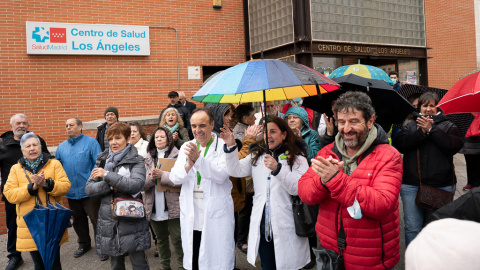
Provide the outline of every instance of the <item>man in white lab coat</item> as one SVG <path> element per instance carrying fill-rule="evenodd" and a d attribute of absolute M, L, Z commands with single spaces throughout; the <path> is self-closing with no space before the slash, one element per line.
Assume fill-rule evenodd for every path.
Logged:
<path fill-rule="evenodd" d="M 184 254 L 183 267 L 187 269 L 218 269 L 222 270 L 234 268 L 234 253 L 235 249 L 234 238 L 234 211 L 231 193 L 232 184 L 226 171 L 226 165 L 223 148 L 225 142 L 212 132 L 214 125 L 212 110 L 205 108 L 199 108 L 193 111 L 190 119 L 194 140 L 184 143 L 180 149 L 177 160 L 170 174 L 170 180 L 176 184 L 182 184 L 180 196 L 180 216 L 182 243 Z"/>

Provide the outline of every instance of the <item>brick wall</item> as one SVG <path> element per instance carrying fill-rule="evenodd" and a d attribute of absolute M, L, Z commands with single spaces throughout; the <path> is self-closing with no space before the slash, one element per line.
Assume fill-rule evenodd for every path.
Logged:
<path fill-rule="evenodd" d="M 74 116 L 85 122 L 101 118 L 106 107 L 115 105 L 119 110 L 120 118 L 130 116 L 153 115 L 159 113 L 168 103 L 167 92 L 178 89 L 175 31 L 168 29 L 150 28 L 151 55 L 147 57 L 83 56 L 42 56 L 26 54 L 26 21 L 69 23 L 134 25 L 175 27 L 178 32 L 179 53 L 180 87 L 189 99 L 201 85 L 203 80 L 188 80 L 188 66 L 232 66 L 244 61 L 245 49 L 243 13 L 243 4 L 241 0 L 224 1 L 221 9 L 212 9 L 212 1 L 147 1 L 124 0 L 120 1 L 61 1 L 45 0 L 41 1 L 0 1 L 0 14 L 2 18 L 2 33 L 4 37 L 0 42 L 0 88 L 1 94 L 0 117 L 0 133 L 10 130 L 9 123 L 10 117 L 16 113 L 24 113 L 29 117 L 31 130 L 42 136 L 49 146 L 56 146 L 66 138 L 64 126 L 66 118 Z M 0 234 L 6 233 L 4 205 L 0 202 Z M 148 127 L 147 132 L 151 132 L 155 127 Z M 85 132 L 90 136 L 95 137 L 95 133 Z"/>
<path fill-rule="evenodd" d="M 0 12 L 3 16 L 2 31 L 5 37 L 1 42 L 0 67 L 0 76 L 2 96 L 2 103 L 0 107 L 0 133 L 9 130 L 9 118 L 16 113 L 25 113 L 30 118 L 31 130 L 41 135 L 49 146 L 55 146 L 65 139 L 64 123 L 67 117 L 74 116 L 86 121 L 102 118 L 105 107 L 114 106 L 119 108 L 120 117 L 158 114 L 168 103 L 166 96 L 168 92 L 178 88 L 175 31 L 168 29 L 150 28 L 151 55 L 147 57 L 119 56 L 42 56 L 26 54 L 25 21 L 72 23 L 162 26 L 175 27 L 178 31 L 180 74 L 180 86 L 189 99 L 202 83 L 202 79 L 188 80 L 188 66 L 231 66 L 244 61 L 245 50 L 243 12 L 242 0 L 224 1 L 222 9 L 212 9 L 212 1 L 136 1 L 132 0 L 112 1 L 46 1 L 0 1 Z"/>
<path fill-rule="evenodd" d="M 427 60 L 428 70 L 429 86 L 434 87 L 448 89 L 462 76 L 471 71 L 477 68 L 476 57 L 475 23 L 474 2 L 466 0 L 455 1 L 441 0 L 425 0 L 425 19 L 426 25 L 427 47 L 432 48 L 427 51 L 427 55 L 432 58 Z"/>

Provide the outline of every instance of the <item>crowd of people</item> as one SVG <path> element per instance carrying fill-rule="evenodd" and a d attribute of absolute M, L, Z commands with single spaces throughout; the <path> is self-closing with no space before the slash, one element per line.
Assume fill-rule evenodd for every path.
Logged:
<path fill-rule="evenodd" d="M 344 269 L 393 269 L 400 259 L 400 229 L 405 229 L 406 246 L 415 246 L 415 239 L 426 225 L 431 211 L 419 207 L 414 201 L 421 183 L 454 193 L 457 185 L 452 156 L 461 150 L 470 154 L 467 164 L 469 183 L 464 189 L 474 189 L 479 185 L 478 174 L 473 173 L 478 148 L 470 147 L 476 140 L 469 138 L 470 148 L 463 150 L 464 140 L 457 128 L 436 106 L 439 101 L 437 94 L 428 92 L 411 101 L 417 107 L 391 143 L 382 127 L 375 122 L 376 114 L 368 95 L 361 92 L 347 92 L 331 103 L 333 117 L 322 116 L 317 132 L 313 110 L 302 107 L 302 99 L 294 99 L 282 108 L 274 101 L 266 102 L 263 119 L 257 119 L 257 112 L 251 104 L 207 104 L 199 108 L 187 101 L 183 92 L 172 91 L 168 95 L 170 103 L 160 114 L 158 127 L 149 135 L 139 122 L 126 123 L 119 121 L 119 109 L 109 106 L 104 112 L 105 123 L 98 127 L 96 138 L 84 135 L 82 121 L 74 117 L 68 118 L 65 125 L 68 138 L 58 146 L 54 156 L 50 154 L 44 139 L 29 130 L 29 120 L 25 114 L 14 114 L 10 120 L 11 130 L 0 136 L 0 162 L 2 199 L 5 203 L 8 234 L 7 247 L 9 262 L 5 270 L 15 270 L 23 263 L 22 252 L 29 252 L 36 269 L 44 269 L 44 264 L 24 218 L 38 203 L 61 201 L 65 196 L 73 213 L 72 226 L 78 237 L 78 249 L 72 254 L 76 259 L 89 251 L 93 242 L 100 261 L 110 260 L 111 269 L 125 269 L 125 256 L 129 256 L 133 269 L 147 269 L 156 262 L 146 260 L 145 250 L 150 249 L 153 238 L 160 269 L 171 269 L 172 245 L 178 269 L 236 269 L 235 247 L 247 254 L 247 261 L 254 266 L 259 255 L 262 269 L 309 269 L 322 264 L 321 250 L 329 249 L 344 257 Z M 316 206 L 316 235 L 308 237 L 298 235 L 292 205 L 294 196 L 299 196 L 304 203 Z M 126 217 L 114 213 L 115 203 L 122 200 L 137 200 L 145 207 L 134 216 Z M 403 204 L 405 227 L 400 228 L 399 196 Z M 53 263 L 53 269 L 62 269 L 59 249 Z M 68 240 L 67 229 L 61 238 L 60 245 Z M 93 227 L 94 242 L 89 232 L 89 220 Z"/>

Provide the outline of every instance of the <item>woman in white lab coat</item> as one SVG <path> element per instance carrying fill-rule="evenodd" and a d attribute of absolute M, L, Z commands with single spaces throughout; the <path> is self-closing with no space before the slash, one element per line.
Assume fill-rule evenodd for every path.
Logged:
<path fill-rule="evenodd" d="M 243 177 L 252 174 L 255 192 L 249 232 L 247 260 L 254 266 L 257 255 L 260 254 L 262 269 L 300 269 L 310 262 L 310 256 L 308 238 L 296 236 L 292 208 L 292 196 L 298 195 L 298 181 L 308 168 L 305 143 L 295 136 L 285 121 L 277 117 L 272 117 L 267 121 L 269 154 L 265 153 L 264 139 L 251 147 L 251 154 L 242 160 L 238 160 L 238 155 L 232 133 L 226 129 L 222 130 L 221 138 L 225 141 L 226 145 L 224 150 L 226 154 L 227 172 L 234 177 Z M 269 222 L 271 230 L 267 230 Z"/>

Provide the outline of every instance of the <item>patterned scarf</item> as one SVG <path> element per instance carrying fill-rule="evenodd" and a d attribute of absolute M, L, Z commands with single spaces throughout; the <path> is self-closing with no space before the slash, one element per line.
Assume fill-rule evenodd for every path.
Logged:
<path fill-rule="evenodd" d="M 179 123 L 177 122 L 174 126 L 170 127 L 170 126 L 167 125 L 169 124 L 164 124 L 164 128 L 165 126 L 172 134 L 176 132 L 179 128 Z"/>
<path fill-rule="evenodd" d="M 42 163 L 43 159 L 43 152 L 36 160 L 32 161 L 31 161 L 25 157 L 24 158 L 25 162 L 25 166 L 26 166 L 31 169 L 31 170 L 35 175 L 37 172 L 37 170 L 38 166 Z"/>
<path fill-rule="evenodd" d="M 127 155 L 130 150 L 130 149 L 132 146 L 129 142 L 126 147 L 122 150 L 119 152 L 114 153 L 111 149 L 109 149 L 109 153 L 106 161 L 105 168 L 103 168 L 107 171 L 112 171 L 112 169 L 116 167 L 121 160 Z"/>

